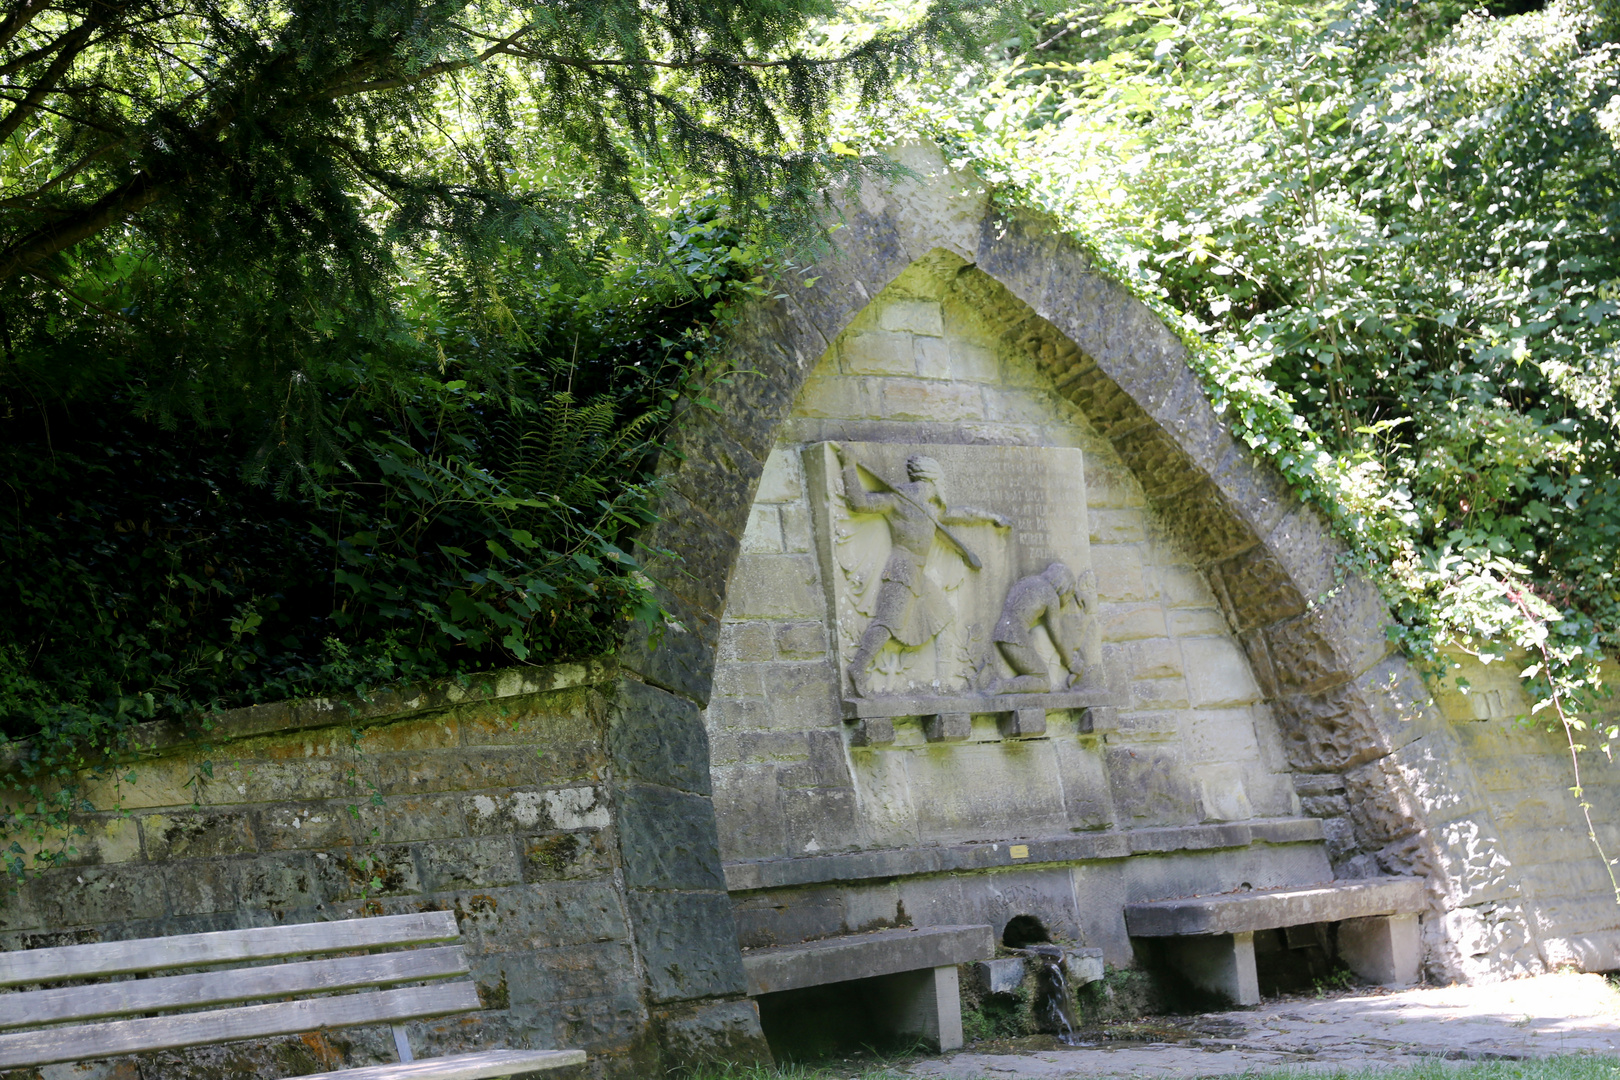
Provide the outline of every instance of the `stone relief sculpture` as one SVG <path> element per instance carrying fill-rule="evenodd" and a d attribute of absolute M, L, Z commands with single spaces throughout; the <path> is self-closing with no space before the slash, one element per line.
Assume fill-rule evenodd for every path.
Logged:
<path fill-rule="evenodd" d="M 1047 663 L 1033 641 L 1034 628 L 1043 625 L 1068 675 L 1061 688 L 1066 690 L 1079 684 L 1085 672 L 1084 631 L 1085 602 L 1074 573 L 1062 562 L 1052 562 L 1043 572 L 1017 580 L 1009 589 L 993 637 L 999 651 L 1015 675 L 996 684 L 995 693 L 1047 693 L 1053 689 L 1053 679 Z M 1085 577 L 1092 578 L 1092 571 L 1086 570 Z"/>
<path fill-rule="evenodd" d="M 949 526 L 988 523 L 1005 530 L 1013 526 L 1005 516 L 968 506 L 950 507 L 945 494 L 943 469 L 934 458 L 914 454 L 906 462 L 907 481 L 895 485 L 850 458 L 841 445 L 832 444 L 843 473 L 843 499 L 852 512 L 881 516 L 887 525 L 891 547 L 882 568 L 870 620 L 846 668 L 853 694 L 862 698 L 870 697 L 870 672 L 874 660 L 891 639 L 903 649 L 918 649 L 930 642 L 956 618 L 942 586 L 927 574 L 927 562 L 937 533 L 965 564 L 975 572 L 983 567 L 982 560 L 951 531 Z M 863 471 L 884 490 L 868 490 L 860 477 Z"/>
<path fill-rule="evenodd" d="M 895 742 L 895 721 L 913 717 L 928 742 L 957 742 L 973 737 L 974 724 L 992 715 L 1001 738 L 1039 738 L 1051 711 L 1068 712 L 1081 735 L 1106 729 L 1112 709 L 1126 698 L 1101 664 L 1100 630 L 1094 617 L 1097 590 L 1090 557 L 1083 460 L 1078 448 L 962 443 L 822 442 L 803 451 L 833 641 L 842 719 L 855 725 L 852 744 L 869 748 Z"/>

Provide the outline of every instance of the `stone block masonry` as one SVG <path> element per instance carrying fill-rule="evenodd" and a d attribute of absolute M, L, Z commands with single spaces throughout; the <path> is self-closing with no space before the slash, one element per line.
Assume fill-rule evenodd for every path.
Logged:
<path fill-rule="evenodd" d="M 1214 591 L 1153 510 L 1129 465 L 1041 370 L 1039 358 L 1003 331 L 1013 312 L 972 274 L 938 255 L 914 263 L 857 314 L 812 370 L 766 461 L 728 588 L 713 697 L 707 710 L 722 850 L 731 862 L 1111 827 L 1175 826 L 1299 813 L 1276 726 Z M 961 444 L 962 464 L 948 465 L 954 498 L 976 504 L 996 493 L 966 490 L 976 445 L 1006 446 L 1008 460 L 1085 461 L 1074 477 L 1048 478 L 1055 491 L 1077 484 L 1090 511 L 1078 558 L 1095 569 L 1100 668 L 1119 675 L 1127 696 L 1107 733 L 1080 736 L 1076 718 L 1062 712 L 1018 717 L 928 716 L 844 727 L 837 712 L 842 676 L 828 605 L 844 604 L 800 529 L 790 540 L 785 521 L 813 523 L 828 482 L 806 475 L 813 448 L 831 439 L 877 460 L 882 444 Z M 1007 541 L 975 534 L 974 544 L 993 550 Z"/>
<path fill-rule="evenodd" d="M 710 793 L 708 743 L 697 706 L 600 663 L 507 673 L 371 703 L 309 703 L 244 710 L 215 717 L 204 748 L 162 729 L 147 733 L 163 750 L 86 783 L 85 794 L 99 811 L 82 816 L 68 863 L 28 881 L 0 907 L 0 950 L 429 910 L 455 911 L 484 1009 L 468 1018 L 420 1024 L 421 1045 L 444 1049 L 577 1046 L 589 1052 L 588 1076 L 629 1078 L 654 1075 L 693 1056 L 758 1060 L 765 1052 L 745 984 L 721 870 Z M 393 1059 L 389 1033 L 364 1031 L 233 1047 L 226 1066 L 218 1049 L 132 1060 L 128 1076 L 275 1076 Z"/>
<path fill-rule="evenodd" d="M 1442 714 L 1418 673 L 1389 649 L 1388 613 L 1368 583 L 1340 574 L 1340 548 L 1311 509 L 1296 502 L 1283 479 L 1234 439 L 1203 394 L 1181 341 L 1046 220 L 992 210 L 973 178 L 951 174 L 931 148 L 910 147 L 899 155 L 930 182 L 862 191 L 846 205 L 838 252 L 813 280 L 789 282 L 736 341 L 737 366 L 765 376 L 735 384 L 717 418 L 762 462 L 819 441 L 1079 446 L 1083 453 L 1106 659 L 1126 667 L 1143 660 L 1104 746 L 1105 783 L 1064 784 L 1065 805 L 1088 808 L 1070 828 L 1149 828 L 1153 818 L 1227 820 L 1304 813 L 1317 819 L 1337 876 L 1415 875 L 1432 884 L 1422 929 L 1427 971 L 1441 980 L 1488 977 L 1569 962 L 1609 968 L 1620 925 L 1588 902 L 1587 861 L 1566 841 L 1569 779 L 1552 764 L 1553 739 L 1516 762 L 1509 738 L 1475 737 L 1465 725 L 1511 726 L 1501 687 Z M 677 664 L 654 657 L 636 664 L 705 700 L 707 672 L 730 691 L 708 704 L 709 727 L 734 748 L 714 764 L 722 845 L 738 865 L 836 851 L 920 850 L 935 842 L 922 834 L 908 757 L 939 756 L 997 738 L 979 717 L 935 740 L 904 722 L 844 740 L 846 781 L 822 769 L 805 785 L 809 741 L 749 753 L 747 732 L 811 732 L 799 707 L 812 699 L 807 671 L 787 704 L 772 700 L 764 673 L 738 670 L 766 657 L 688 652 Z M 800 482 L 758 490 L 759 534 L 776 555 L 804 553 L 802 528 L 791 545 L 781 522 L 804 517 Z M 704 617 L 738 640 L 768 640 L 770 615 L 727 610 L 725 581 L 714 581 Z M 1253 742 L 1189 715 L 1243 709 L 1253 712 Z M 1155 753 L 1167 777 L 1138 793 L 1128 772 Z M 1065 742 L 1070 762 L 1096 759 L 1098 742 Z M 1519 828 L 1542 804 L 1552 809 L 1545 830 Z M 745 519 L 730 520 L 717 506 L 714 520 L 742 536 Z M 746 573 L 752 546 L 731 569 Z M 1010 821 L 987 826 L 1011 839 Z"/>

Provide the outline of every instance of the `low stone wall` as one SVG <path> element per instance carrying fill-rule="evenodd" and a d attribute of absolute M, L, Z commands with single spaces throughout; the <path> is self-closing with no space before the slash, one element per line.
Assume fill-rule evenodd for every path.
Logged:
<path fill-rule="evenodd" d="M 752 1057 L 761 1054 L 753 1005 L 747 999 L 720 867 L 708 792 L 708 750 L 696 708 L 599 663 L 499 673 L 474 683 L 362 702 L 274 705 L 226 713 L 199 742 L 162 728 L 143 732 L 154 752 L 83 784 L 92 812 L 78 817 L 68 862 L 28 881 L 0 907 L 0 950 L 430 910 L 455 911 L 484 1009 L 468 1017 L 411 1025 L 419 1054 L 504 1045 L 584 1048 L 591 1059 L 583 1075 L 645 1078 L 694 1054 Z M 82 1075 L 162 1077 L 278 1077 L 394 1058 L 387 1030 L 359 1029 L 116 1062 Z"/>
<path fill-rule="evenodd" d="M 1460 800 L 1472 791 L 1479 807 L 1497 823 L 1500 836 L 1487 855 L 1506 888 L 1457 927 L 1457 939 L 1476 969 L 1506 975 L 1535 973 L 1570 966 L 1587 972 L 1620 969 L 1620 907 L 1615 904 L 1614 888 L 1572 789 L 1576 781 L 1568 739 L 1552 709 L 1530 716 L 1531 703 L 1517 674 L 1530 662 L 1521 656 L 1487 664 L 1460 652 L 1449 657 L 1450 674 L 1436 685 L 1436 701 L 1448 721 L 1459 752 L 1446 766 L 1460 775 L 1451 798 Z M 1598 739 L 1576 733 L 1590 747 L 1579 755 L 1582 796 L 1590 805 L 1597 836 L 1609 858 L 1620 857 L 1620 766 L 1597 751 Z M 1400 809 L 1387 799 L 1354 812 L 1360 827 L 1373 834 Z M 1459 831 L 1454 842 L 1462 849 L 1476 844 L 1478 839 Z M 1413 771 L 1403 759 L 1384 772 Z M 1362 784 L 1388 784 L 1384 775 L 1363 779 Z"/>

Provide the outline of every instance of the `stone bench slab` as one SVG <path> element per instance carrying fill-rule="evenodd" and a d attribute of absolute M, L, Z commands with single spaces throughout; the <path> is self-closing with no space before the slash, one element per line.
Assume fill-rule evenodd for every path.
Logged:
<path fill-rule="evenodd" d="M 919 970 L 944 967 L 994 957 L 994 933 L 988 924 L 887 930 L 836 937 L 799 944 L 750 950 L 742 953 L 750 996 Z"/>
<path fill-rule="evenodd" d="M 1312 923 L 1328 923 L 1370 917 L 1421 913 L 1425 909 L 1424 882 L 1416 877 L 1391 877 L 1340 881 L 1322 884 L 1129 904 L 1124 908 L 1128 934 L 1139 937 L 1159 937 L 1245 933 Z"/>

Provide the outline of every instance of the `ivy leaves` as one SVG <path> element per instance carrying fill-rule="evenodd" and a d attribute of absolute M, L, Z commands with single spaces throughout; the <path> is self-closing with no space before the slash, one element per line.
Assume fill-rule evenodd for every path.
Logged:
<path fill-rule="evenodd" d="M 1124 3 L 1066 3 L 1031 35 L 1037 45 L 956 85 L 923 88 L 915 122 L 1001 187 L 1002 197 L 1036 205 L 1071 225 L 1119 277 L 1184 330 L 1216 404 L 1253 448 L 1273 458 L 1303 497 L 1322 507 L 1391 600 L 1415 655 L 1442 645 L 1484 652 L 1550 649 L 1536 677 L 1570 701 L 1591 688 L 1602 651 L 1620 646 L 1620 507 L 1613 478 L 1620 470 L 1620 246 L 1620 174 L 1614 117 L 1620 110 L 1620 44 L 1589 0 L 1554 0 L 1536 12 L 1500 19 L 1442 0 L 1396 5 L 1373 0 L 1303 4 L 1143 0 Z"/>

